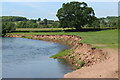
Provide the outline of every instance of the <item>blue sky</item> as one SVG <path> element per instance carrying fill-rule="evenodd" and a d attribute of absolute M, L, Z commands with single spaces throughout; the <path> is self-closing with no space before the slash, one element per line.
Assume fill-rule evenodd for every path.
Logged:
<path fill-rule="evenodd" d="M 46 19 L 44 18 L 55 20 L 57 20 L 56 14 L 58 9 L 61 7 L 63 2 L 3 2 L 2 5 L 2 15 L 5 16 L 21 16 L 26 17 L 31 19 L 31 18 L 35 19 L 39 18 Z M 97 17 L 115 16 L 119 15 L 118 14 L 118 2 L 86 2 L 89 4 L 87 5 L 93 8 L 95 12 Z"/>

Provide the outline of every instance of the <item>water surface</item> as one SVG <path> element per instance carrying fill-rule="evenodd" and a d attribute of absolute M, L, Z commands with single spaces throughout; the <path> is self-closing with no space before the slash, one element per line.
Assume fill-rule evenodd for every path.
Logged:
<path fill-rule="evenodd" d="M 49 42 L 37 40 L 28 39 L 20 38 L 3 38 L 3 55 L 2 53 L 3 59 L 3 69 L 2 74 L 3 78 L 61 78 L 65 75 L 64 74 L 72 71 L 70 65 L 63 61 L 65 60 L 55 59 L 49 58 L 50 56 L 55 54 L 69 47 L 56 43 Z"/>

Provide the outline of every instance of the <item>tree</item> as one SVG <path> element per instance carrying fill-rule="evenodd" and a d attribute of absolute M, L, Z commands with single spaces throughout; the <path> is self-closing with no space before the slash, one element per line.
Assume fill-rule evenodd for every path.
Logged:
<path fill-rule="evenodd" d="M 38 21 L 41 21 L 41 18 L 38 18 Z"/>
<path fill-rule="evenodd" d="M 2 36 L 3 36 L 7 35 L 5 34 L 15 30 L 16 28 L 15 29 L 15 24 L 11 22 L 2 22 Z"/>
<path fill-rule="evenodd" d="M 44 19 L 44 24 L 47 25 L 47 19 Z"/>
<path fill-rule="evenodd" d="M 57 11 L 57 15 L 56 16 L 58 17 L 60 24 L 63 28 L 68 27 L 74 27 L 78 30 L 80 30 L 84 25 L 89 24 L 90 24 L 96 19 L 94 11 L 92 8 L 87 6 L 87 3 L 83 2 L 77 2 L 73 1 L 75 2 L 65 3 L 67 4 L 63 3 L 62 8 L 61 8 Z"/>
<path fill-rule="evenodd" d="M 92 28 L 93 26 L 95 30 L 95 28 L 100 28 L 100 23 L 99 19 L 96 19 L 91 25 Z"/>

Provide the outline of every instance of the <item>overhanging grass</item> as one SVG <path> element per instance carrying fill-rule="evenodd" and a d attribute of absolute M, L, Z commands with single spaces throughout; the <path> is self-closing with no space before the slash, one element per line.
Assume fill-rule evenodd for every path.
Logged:
<path fill-rule="evenodd" d="M 64 50 L 54 55 L 50 56 L 50 58 L 59 58 L 63 56 L 65 56 L 71 53 L 73 51 L 71 50 Z"/>
<path fill-rule="evenodd" d="M 21 38 L 33 39 L 32 38 L 31 36 L 23 36 Z"/>
<path fill-rule="evenodd" d="M 103 30 L 103 31 L 89 32 L 42 32 L 34 33 L 36 32 L 32 33 L 34 32 L 24 33 L 11 33 L 14 34 L 24 34 L 39 35 L 62 35 L 60 34 L 67 35 L 74 35 L 82 37 L 82 40 L 78 42 L 80 42 L 80 43 L 95 44 L 102 44 L 106 45 L 106 48 L 118 48 L 118 30 Z"/>

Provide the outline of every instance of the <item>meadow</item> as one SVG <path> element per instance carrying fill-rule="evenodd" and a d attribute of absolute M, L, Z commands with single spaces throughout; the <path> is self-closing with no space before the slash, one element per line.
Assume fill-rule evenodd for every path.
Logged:
<path fill-rule="evenodd" d="M 19 32 L 7 33 L 10 34 L 24 34 L 39 35 L 74 35 L 82 37 L 82 40 L 78 42 L 82 43 L 93 44 L 105 45 L 103 46 L 95 46 L 93 47 L 100 48 L 118 48 L 118 30 L 116 29 L 112 30 L 106 30 L 96 31 L 82 32 L 63 32 L 65 31 L 57 32 L 26 32 L 28 33 L 23 32 Z M 28 29 L 26 28 L 27 29 L 23 28 L 24 29 L 21 28 L 19 29 L 16 30 L 18 31 L 19 30 L 23 31 L 21 30 L 25 30 L 30 31 L 30 29 L 29 27 Z M 54 29 L 54 27 L 52 30 L 62 30 L 62 28 L 58 28 Z M 51 29 L 46 29 L 48 28 L 44 29 L 41 30 L 49 30 Z M 31 29 L 32 30 L 40 30 L 38 29 Z"/>
<path fill-rule="evenodd" d="M 16 28 L 17 33 L 18 32 L 25 31 L 32 31 L 30 32 L 39 31 L 50 31 L 48 32 L 52 31 L 50 32 L 54 31 L 58 31 L 71 30 L 75 30 L 75 28 Z M 91 30 L 98 29 L 104 29 L 102 30 L 107 29 L 118 29 L 114 27 L 94 27 L 96 28 L 92 27 L 85 27 L 81 29 L 90 29 L 88 30 L 93 29 Z"/>

